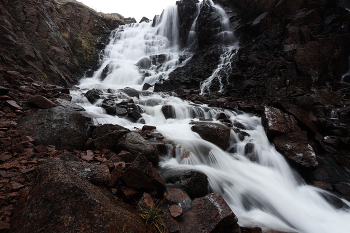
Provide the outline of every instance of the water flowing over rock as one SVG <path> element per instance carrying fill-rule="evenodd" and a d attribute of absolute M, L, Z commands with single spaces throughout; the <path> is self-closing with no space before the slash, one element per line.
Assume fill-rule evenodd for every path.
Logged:
<path fill-rule="evenodd" d="M 36 143 L 46 145 L 55 145 L 57 148 L 69 150 L 83 148 L 87 139 L 89 127 L 87 119 L 82 115 L 73 109 L 60 106 L 49 109 L 40 110 L 25 117 L 20 120 L 18 126 L 18 130 L 24 134 L 29 135 L 35 139 Z"/>
<path fill-rule="evenodd" d="M 37 177 L 33 189 L 21 199 L 14 214 L 12 222 L 12 231 L 17 232 L 34 232 L 38 231 L 45 232 L 53 231 L 60 232 L 66 232 L 74 229 L 78 231 L 105 232 L 121 232 L 126 230 L 130 232 L 149 232 L 145 224 L 139 215 L 128 205 L 113 197 L 105 190 L 100 189 L 79 176 L 73 169 L 64 162 L 57 158 L 55 159 L 50 159 L 38 168 Z"/>

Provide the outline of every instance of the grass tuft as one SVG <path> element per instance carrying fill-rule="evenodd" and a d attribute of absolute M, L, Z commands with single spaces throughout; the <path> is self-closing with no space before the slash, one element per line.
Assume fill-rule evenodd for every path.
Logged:
<path fill-rule="evenodd" d="M 147 225 L 151 226 L 154 230 L 156 232 L 162 233 L 166 232 L 166 228 L 164 223 L 163 221 L 164 211 L 157 206 L 153 207 L 146 205 L 139 205 L 138 208 L 139 213 L 141 217 L 145 220 Z"/>

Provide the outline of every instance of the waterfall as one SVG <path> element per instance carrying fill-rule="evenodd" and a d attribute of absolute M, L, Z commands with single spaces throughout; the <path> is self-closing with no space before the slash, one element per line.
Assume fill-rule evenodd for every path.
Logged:
<path fill-rule="evenodd" d="M 195 49 L 197 46 L 197 23 L 198 17 L 200 13 L 200 9 L 202 5 L 202 2 L 198 2 L 200 3 L 196 3 L 196 16 L 191 26 L 187 40 L 187 46 L 191 48 L 191 49 Z"/>
<path fill-rule="evenodd" d="M 349 60 L 349 71 L 343 75 L 341 79 L 341 83 L 350 83 L 350 56 L 348 62 Z"/>
<path fill-rule="evenodd" d="M 141 90 L 143 84 L 148 83 L 152 84 L 168 75 L 173 70 L 180 65 L 179 57 L 183 51 L 179 51 L 178 42 L 178 27 L 177 9 L 175 5 L 166 9 L 153 28 L 151 23 L 145 23 L 121 26 L 111 34 L 111 43 L 106 47 L 100 67 L 92 77 L 82 79 L 78 89 L 72 91 L 73 101 L 85 108 L 96 124 L 103 124 L 107 123 L 118 124 L 130 129 L 141 128 L 145 124 L 132 122 L 126 118 L 108 115 L 101 105 L 103 99 L 111 99 L 120 102 L 132 99 L 135 104 L 143 109 L 142 117 L 146 124 L 156 126 L 158 131 L 168 140 L 177 145 L 175 156 L 167 156 L 161 157 L 160 168 L 165 171 L 189 169 L 201 171 L 208 176 L 211 191 L 221 194 L 238 218 L 240 226 L 257 226 L 267 230 L 271 229 L 276 231 L 310 233 L 348 233 L 350 228 L 350 211 L 346 209 L 337 209 L 327 202 L 323 195 L 333 196 L 332 194 L 318 188 L 306 184 L 294 170 L 289 166 L 285 159 L 270 143 L 263 129 L 260 118 L 252 115 L 233 111 L 217 109 L 183 100 L 169 94 L 148 92 L 140 92 L 140 98 L 129 97 L 119 89 L 130 87 Z M 224 111 L 232 125 L 237 121 L 245 127 L 241 130 L 247 134 L 242 142 L 235 131 L 231 129 L 230 146 L 228 150 L 224 151 L 215 145 L 202 139 L 199 135 L 191 130 L 190 121 L 209 120 L 221 124 L 215 117 L 218 113 Z M 225 78 L 225 73 L 231 66 L 230 62 L 235 46 L 231 44 L 221 58 L 220 64 L 211 77 L 202 84 L 202 92 L 208 91 L 211 81 L 216 78 Z M 83 96 L 91 88 L 100 88 L 102 99 L 93 105 Z M 162 105 L 171 105 L 175 111 L 174 118 L 166 119 L 162 111 Z M 245 154 L 245 148 L 248 143 L 253 144 L 254 161 Z M 229 36 L 225 18 L 223 24 L 222 36 Z M 183 158 L 183 151 L 191 152 L 189 158 Z M 213 5 L 219 11 L 224 11 L 218 6 L 214 5 L 212 1 L 205 1 Z M 221 91 L 224 85 L 221 81 Z M 343 201 L 349 207 L 350 203 Z"/>

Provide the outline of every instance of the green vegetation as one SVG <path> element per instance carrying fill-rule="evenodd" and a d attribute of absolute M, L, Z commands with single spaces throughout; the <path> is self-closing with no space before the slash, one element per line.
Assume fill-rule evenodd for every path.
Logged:
<path fill-rule="evenodd" d="M 166 232 L 166 230 L 165 225 L 163 221 L 164 211 L 157 206 L 151 207 L 153 206 L 144 205 L 142 206 L 138 206 L 138 210 L 141 217 L 145 220 L 147 225 L 151 226 L 154 230 L 156 232 L 162 233 Z"/>

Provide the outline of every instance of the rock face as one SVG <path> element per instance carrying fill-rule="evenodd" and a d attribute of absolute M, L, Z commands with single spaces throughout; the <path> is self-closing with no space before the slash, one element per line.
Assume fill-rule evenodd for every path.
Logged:
<path fill-rule="evenodd" d="M 105 191 L 93 185 L 75 173 L 72 168 L 59 159 L 52 158 L 38 168 L 36 181 L 30 192 L 23 197 L 18 204 L 12 219 L 12 232 L 67 232 L 73 230 L 81 232 L 121 232 L 125 231 L 132 232 L 148 232 L 145 223 L 133 209 L 118 199 L 113 197 Z"/>
<path fill-rule="evenodd" d="M 303 131 L 297 132 L 289 133 L 285 135 L 274 138 L 274 143 L 278 151 L 287 157 L 288 160 L 300 167 L 308 169 L 313 170 L 317 169 L 318 164 L 317 162 L 315 153 L 312 147 L 308 143 L 307 132 Z"/>
<path fill-rule="evenodd" d="M 201 137 L 202 138 L 218 146 L 222 149 L 225 150 L 227 149 L 230 137 L 230 133 L 231 129 L 227 126 L 216 123 L 200 122 L 194 122 L 191 124 L 195 124 L 190 128 L 195 132 L 198 133 Z"/>
<path fill-rule="evenodd" d="M 49 109 L 40 110 L 20 119 L 18 126 L 18 130 L 25 135 L 29 135 L 34 138 L 37 144 L 50 145 L 54 145 L 60 149 L 72 150 L 76 149 L 83 148 L 88 136 L 88 128 L 89 130 L 87 119 L 73 109 L 60 106 Z"/>
<path fill-rule="evenodd" d="M 154 166 L 158 166 L 159 158 L 157 152 L 154 147 L 150 144 L 139 134 L 135 132 L 130 132 L 123 136 L 119 141 L 117 145 L 118 148 L 122 150 L 128 151 L 137 157 L 140 153 L 141 154 L 147 158 Z"/>
<path fill-rule="evenodd" d="M 208 180 L 207 176 L 203 173 L 198 171 L 188 170 L 184 170 L 186 171 L 174 171 L 169 173 L 167 178 L 165 180 L 167 184 L 170 184 L 175 187 L 180 188 L 186 192 L 191 198 L 192 199 L 200 197 L 202 197 L 208 193 Z"/>
<path fill-rule="evenodd" d="M 185 212 L 183 219 L 184 219 L 184 223 L 180 225 L 181 232 L 192 233 L 209 232 L 213 233 L 215 232 L 220 233 L 218 232 L 240 233 L 240 229 L 238 224 L 238 220 L 230 208 L 221 196 L 217 194 L 209 194 L 204 197 L 193 200 L 190 211 Z"/>

